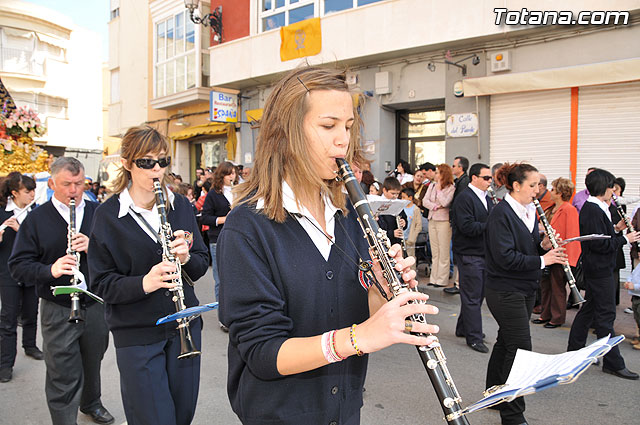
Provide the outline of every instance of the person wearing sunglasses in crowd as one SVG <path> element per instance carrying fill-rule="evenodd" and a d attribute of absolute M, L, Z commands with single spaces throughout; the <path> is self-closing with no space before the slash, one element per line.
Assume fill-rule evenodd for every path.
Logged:
<path fill-rule="evenodd" d="M 167 216 L 174 238 L 170 243 L 170 251 L 182 265 L 184 301 L 186 307 L 196 306 L 198 302 L 193 287 L 187 283 L 186 274 L 194 281 L 204 275 L 208 267 L 207 249 L 203 242 L 189 201 L 184 196 L 170 192 L 166 186 L 171 159 L 167 154 L 169 147 L 168 139 L 150 126 L 131 127 L 126 133 L 121 144 L 122 167 L 114 185 L 114 194 L 97 209 L 89 247 L 89 267 L 92 280 L 92 290 L 104 299 L 107 323 L 113 335 L 120 378 L 122 400 L 128 424 L 186 425 L 192 422 L 197 402 L 200 371 L 200 356 L 177 360 L 181 350 L 176 321 L 156 326 L 157 319 L 176 312 L 171 289 L 176 286 L 176 264 L 162 259 L 163 248 L 159 240 L 160 220 L 154 190 L 154 178 L 161 182 L 165 197 Z M 188 324 L 196 348 L 201 348 L 201 319 L 197 318 Z"/>

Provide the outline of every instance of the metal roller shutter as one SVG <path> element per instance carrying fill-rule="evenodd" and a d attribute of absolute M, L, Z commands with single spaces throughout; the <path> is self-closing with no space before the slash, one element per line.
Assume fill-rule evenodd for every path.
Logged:
<path fill-rule="evenodd" d="M 640 194 L 640 82 L 627 83 L 589 87 L 581 87 L 579 91 L 578 128 L 577 190 L 584 189 L 584 178 L 588 167 L 599 167 L 625 179 L 626 187 L 624 194 L 625 198 L 638 198 Z M 624 246 L 627 269 L 621 272 L 621 277 L 626 277 L 630 271 L 628 245 Z M 626 206 L 630 216 L 638 203 Z"/>
<path fill-rule="evenodd" d="M 557 177 L 570 177 L 569 167 L 570 163 L 570 89 L 495 95 L 491 97 L 490 118 L 490 165 L 500 162 L 526 161 L 538 168 L 547 178 L 549 183 Z"/>

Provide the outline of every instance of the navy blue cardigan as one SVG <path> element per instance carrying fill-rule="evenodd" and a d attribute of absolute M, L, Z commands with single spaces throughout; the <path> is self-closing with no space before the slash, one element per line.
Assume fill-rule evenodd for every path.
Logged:
<path fill-rule="evenodd" d="M 485 234 L 487 277 L 485 285 L 494 290 L 500 291 L 521 292 L 529 295 L 534 293 L 538 286 L 541 275 L 541 261 L 540 257 L 544 252 L 540 246 L 540 237 L 537 217 L 531 233 L 517 215 L 508 202 L 504 201 L 497 204 L 492 210 L 488 218 Z"/>
<path fill-rule="evenodd" d="M 352 356 L 343 361 L 291 376 L 283 376 L 278 372 L 276 363 L 278 351 L 285 340 L 295 337 L 309 337 L 364 321 L 369 317 L 367 291 L 357 280 L 358 268 L 349 258 L 359 259 L 349 237 L 368 260 L 368 247 L 352 210 L 346 217 L 340 212 L 336 213 L 335 239 L 337 244 L 347 255 L 333 246 L 326 262 L 298 221 L 290 215 L 283 224 L 271 220 L 251 206 L 241 205 L 231 210 L 218 241 L 218 259 L 220 278 L 220 319 L 229 327 L 228 370 L 228 393 L 232 407 L 244 424 L 327 424 L 333 421 L 343 423 L 357 413 L 362 405 L 362 394 L 368 357 Z"/>
<path fill-rule="evenodd" d="M 610 235 L 611 239 L 594 240 L 581 242 L 584 272 L 587 278 L 604 278 L 612 276 L 616 265 L 616 255 L 619 248 L 627 242 L 623 235 L 615 233 L 614 226 L 605 213 L 596 203 L 586 201 L 583 205 L 579 217 L 580 235 L 599 234 Z"/>
<path fill-rule="evenodd" d="M 8 226 L 5 230 L 0 243 L 0 286 L 18 286 L 18 284 L 10 274 L 8 266 L 8 260 L 12 251 L 12 250 L 17 233 L 11 228 Z M 6 211 L 5 208 L 0 207 L 0 224 L 1 224 L 8 219 L 14 216 L 14 211 Z M 33 286 L 34 282 L 22 282 L 26 286 Z"/>
<path fill-rule="evenodd" d="M 53 296 L 51 286 L 57 286 L 70 285 L 71 275 L 62 275 L 59 279 L 54 279 L 51 273 L 51 266 L 61 257 L 66 256 L 67 244 L 68 224 L 55 207 L 52 202 L 48 201 L 29 213 L 21 225 L 9 260 L 9 269 L 14 279 L 20 282 L 33 282 L 36 286 L 36 292 L 39 297 L 69 308 L 71 304 L 69 295 Z M 85 201 L 84 215 L 82 223 L 78 231 L 85 235 L 89 236 L 94 213 L 98 204 L 89 201 Z M 90 283 L 87 261 L 87 254 L 83 252 L 80 257 L 80 270 Z M 81 306 L 92 305 L 95 301 L 80 294 Z"/>
<path fill-rule="evenodd" d="M 487 208 L 483 205 L 481 201 L 473 190 L 467 186 L 466 190 L 462 191 L 456 199 L 456 207 L 451 210 L 452 218 L 452 223 L 455 229 L 453 233 L 453 252 L 459 255 L 467 255 L 480 256 L 484 257 L 485 248 L 484 241 L 484 233 L 486 228 L 486 224 L 489 214 L 493 207 L 493 204 L 488 195 L 485 197 Z"/>
<path fill-rule="evenodd" d="M 222 192 L 219 193 L 212 187 L 210 191 L 208 192 L 203 205 L 201 219 L 201 224 L 208 225 L 209 227 L 208 234 L 210 243 L 216 243 L 221 230 L 225 224 L 216 225 L 216 218 L 226 216 L 230 210 L 230 205 L 227 199 Z"/>
<path fill-rule="evenodd" d="M 176 312 L 172 297 L 172 292 L 162 288 L 148 294 L 143 291 L 142 280 L 152 267 L 162 261 L 162 248 L 159 242 L 155 242 L 138 224 L 130 214 L 118 219 L 119 206 L 119 196 L 113 195 L 97 209 L 89 247 L 89 270 L 91 278 L 91 290 L 104 299 L 106 321 L 114 337 L 115 346 L 119 348 L 128 346 L 152 344 L 174 336 L 176 332 L 176 323 L 171 323 L 155 326 L 157 319 Z M 207 250 L 202 240 L 191 205 L 185 197 L 175 194 L 174 208 L 170 208 L 167 215 L 173 231 L 186 230 L 193 234 L 193 245 L 190 251 L 191 259 L 182 268 L 195 281 L 205 274 L 208 267 Z M 193 287 L 184 282 L 185 303 L 187 307 L 199 305 Z"/>

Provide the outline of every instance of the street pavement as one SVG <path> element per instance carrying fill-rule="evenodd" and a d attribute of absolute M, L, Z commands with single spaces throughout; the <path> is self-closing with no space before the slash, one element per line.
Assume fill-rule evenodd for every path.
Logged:
<path fill-rule="evenodd" d="M 443 415 L 430 382 L 415 349 L 410 346 L 394 346 L 370 355 L 362 415 L 362 425 L 444 424 Z M 600 367 L 592 366 L 574 383 L 557 387 L 526 397 L 526 417 L 530 425 L 557 424 L 639 424 L 638 401 L 640 397 L 640 382 L 625 380 L 603 373 Z M 466 406 L 482 398 L 489 354 L 478 353 L 466 346 L 464 339 L 455 337 L 454 332 L 459 306 L 459 295 L 445 295 L 440 288 L 426 287 L 426 278 L 421 267 L 420 287 L 440 309 L 440 314 L 429 319 L 440 326 L 440 338 L 450 371 Z M 202 367 L 199 401 L 193 424 L 241 424 L 231 409 L 226 393 L 227 335 L 218 328 L 217 313 L 211 312 L 204 315 Z M 12 382 L 0 384 L 0 424 L 13 425 L 47 424 L 50 420 L 44 394 L 45 368 L 43 362 L 30 359 L 19 349 Z M 102 402 L 116 418 L 115 424 L 126 424 L 119 389 L 119 378 L 112 341 L 102 364 Z M 566 351 L 569 328 L 577 310 L 569 310 L 566 325 L 556 329 L 546 329 L 539 325 L 531 325 L 534 352 L 556 354 Z M 636 330 L 632 316 L 621 311 L 630 304 L 629 295 L 622 291 L 616 326 L 616 331 L 631 338 Z M 213 280 L 210 271 L 197 282 L 197 292 L 201 303 L 214 302 Z M 467 416 L 471 425 L 500 424 L 499 412 L 492 410 L 485 410 Z M 640 351 L 634 349 L 624 340 L 620 349 L 630 370 L 640 371 Z M 491 348 L 496 338 L 497 326 L 485 305 L 483 309 L 483 320 L 486 344 Z M 86 416 L 79 413 L 78 424 L 83 425 L 94 423 Z M 589 342 L 595 341 L 595 336 L 591 335 Z M 37 342 L 42 348 L 40 335 Z"/>

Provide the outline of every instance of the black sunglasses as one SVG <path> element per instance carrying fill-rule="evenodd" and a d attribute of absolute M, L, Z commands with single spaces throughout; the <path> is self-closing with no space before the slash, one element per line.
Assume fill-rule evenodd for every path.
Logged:
<path fill-rule="evenodd" d="M 486 181 L 488 181 L 492 180 L 492 176 L 477 176 L 479 177 Z"/>
<path fill-rule="evenodd" d="M 162 169 L 168 167 L 171 163 L 171 158 L 169 155 L 168 157 L 164 157 L 156 159 L 146 158 L 140 158 L 133 161 L 136 165 L 138 167 L 142 169 L 153 169 L 157 163 Z"/>

